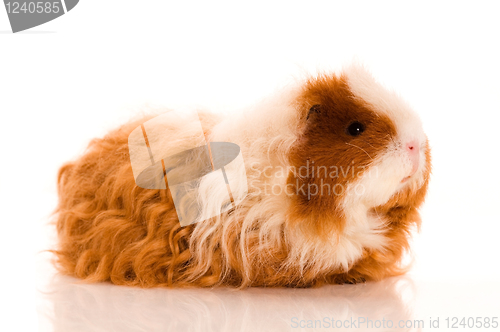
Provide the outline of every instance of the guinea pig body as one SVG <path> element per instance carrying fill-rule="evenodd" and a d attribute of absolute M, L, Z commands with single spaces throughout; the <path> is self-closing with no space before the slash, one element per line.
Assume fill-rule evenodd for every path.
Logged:
<path fill-rule="evenodd" d="M 408 249 L 411 230 L 421 224 L 418 209 L 424 200 L 431 168 L 430 149 L 419 118 L 403 100 L 377 83 L 361 66 L 350 66 L 338 75 L 320 75 L 291 86 L 240 114 L 223 119 L 208 113 L 199 113 L 205 137 L 193 136 L 188 123 L 174 121 L 165 133 L 170 138 L 164 149 L 177 149 L 187 142 L 198 142 L 206 138 L 209 142 L 231 142 L 239 145 L 244 161 L 248 193 L 239 204 L 215 217 L 183 227 L 180 224 L 169 189 L 145 189 L 136 185 L 131 167 L 128 139 L 131 132 L 152 117 L 129 123 L 91 143 L 83 157 L 60 168 L 58 183 L 60 200 L 57 215 L 58 247 L 55 251 L 59 268 L 62 272 L 91 281 L 110 281 L 116 284 L 143 286 L 273 286 L 306 287 L 330 283 L 353 283 L 368 280 L 376 280 L 406 272 L 401 260 Z M 222 185 L 208 178 L 200 181 L 199 201 L 202 210 L 213 209 Z"/>

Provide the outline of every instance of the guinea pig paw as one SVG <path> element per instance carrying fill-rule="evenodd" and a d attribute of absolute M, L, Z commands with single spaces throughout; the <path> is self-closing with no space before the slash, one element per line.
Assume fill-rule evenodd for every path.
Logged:
<path fill-rule="evenodd" d="M 337 277 L 336 283 L 341 284 L 361 284 L 366 282 L 366 279 L 363 277 L 358 275 L 356 276 L 354 275 L 344 274 Z"/>
<path fill-rule="evenodd" d="M 366 281 L 366 279 L 362 277 L 358 277 L 356 278 L 352 278 L 345 281 L 345 284 L 356 284 L 365 283 Z"/>

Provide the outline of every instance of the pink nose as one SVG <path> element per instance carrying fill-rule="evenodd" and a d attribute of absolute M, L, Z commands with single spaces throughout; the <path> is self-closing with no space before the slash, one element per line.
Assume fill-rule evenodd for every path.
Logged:
<path fill-rule="evenodd" d="M 417 141 L 412 141 L 406 144 L 406 150 L 408 151 L 410 159 L 412 164 L 412 168 L 410 176 L 414 174 L 415 174 L 418 169 L 419 165 L 420 153 L 419 145 Z"/>

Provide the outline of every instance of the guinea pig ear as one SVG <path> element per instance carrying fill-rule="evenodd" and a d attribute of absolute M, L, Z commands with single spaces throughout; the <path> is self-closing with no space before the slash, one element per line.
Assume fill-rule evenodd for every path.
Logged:
<path fill-rule="evenodd" d="M 314 105 L 310 108 L 306 118 L 306 120 L 308 120 L 312 113 L 321 113 L 321 105 L 317 104 L 315 105 Z"/>

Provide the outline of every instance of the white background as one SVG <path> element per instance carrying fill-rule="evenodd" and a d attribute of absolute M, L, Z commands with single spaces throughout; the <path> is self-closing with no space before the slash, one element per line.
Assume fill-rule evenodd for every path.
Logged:
<path fill-rule="evenodd" d="M 53 21 L 18 34 L 12 34 L 5 10 L 0 7 L 0 219 L 2 223 L 1 260 L 1 298 L 9 304 L 2 311 L 2 324 L 19 331 L 36 330 L 40 320 L 44 330 L 51 330 L 51 320 L 37 315 L 52 304 L 39 301 L 42 280 L 53 280 L 48 255 L 39 251 L 51 248 L 54 240 L 53 229 L 48 223 L 57 203 L 56 174 L 61 164 L 81 154 L 91 138 L 101 135 L 148 108 L 161 106 L 176 107 L 201 105 L 217 112 L 233 112 L 252 103 L 305 72 L 334 70 L 355 59 L 367 65 L 379 80 L 399 92 L 421 115 L 433 152 L 433 170 L 428 197 L 422 212 L 423 226 L 414 243 L 416 263 L 409 277 L 421 296 L 420 307 L 442 308 L 450 306 L 465 315 L 500 315 L 499 300 L 491 300 L 500 294 L 499 242 L 500 220 L 498 212 L 500 201 L 499 149 L 500 89 L 499 9 L 496 2 L 347 2 L 247 2 L 243 4 L 208 1 L 189 4 L 182 1 L 98 1 L 82 0 L 71 12 Z M 446 287 L 441 299 L 434 294 Z M 95 328 L 82 325 L 82 330 L 100 330 Z M 279 293 L 275 299 L 279 307 Z"/>

